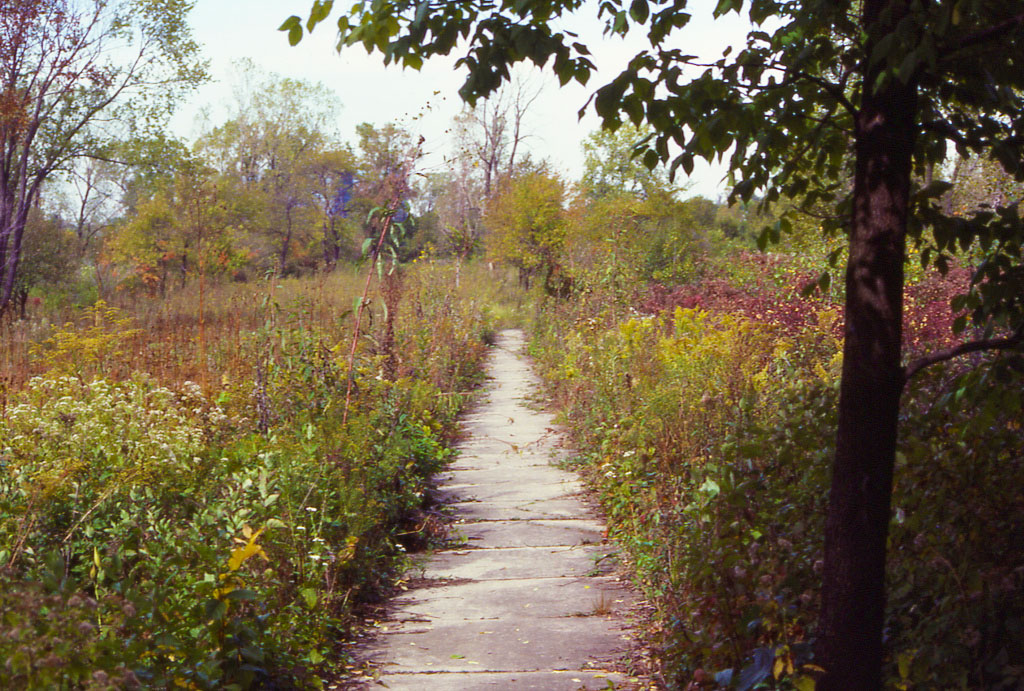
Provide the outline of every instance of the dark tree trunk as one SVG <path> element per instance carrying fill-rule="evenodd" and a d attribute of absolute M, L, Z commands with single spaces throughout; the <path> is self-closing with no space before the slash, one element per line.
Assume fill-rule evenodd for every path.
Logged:
<path fill-rule="evenodd" d="M 518 286 L 524 290 L 529 290 L 532 282 L 532 270 L 520 267 L 518 270 Z"/>
<path fill-rule="evenodd" d="M 852 691 L 880 689 L 885 597 L 885 564 L 900 397 L 904 381 L 901 360 L 902 301 L 906 226 L 917 110 L 916 84 L 894 81 L 876 93 L 866 86 L 856 124 L 854 199 L 849 261 L 846 274 L 845 338 L 836 450 L 826 523 L 822 607 L 819 634 L 819 662 L 826 671 L 817 689 Z M 870 56 L 874 42 L 888 31 L 873 25 L 883 8 L 894 3 L 877 0 L 865 2 L 864 21 L 869 33 L 865 54 Z M 865 65 L 865 85 L 874 84 L 879 69 Z M 898 10 L 886 22 L 895 25 L 902 13 Z"/>
<path fill-rule="evenodd" d="M 337 242 L 336 235 L 333 229 L 333 222 L 324 221 L 322 225 L 323 236 L 321 241 L 323 258 L 325 270 L 330 270 L 337 264 Z"/>
<path fill-rule="evenodd" d="M 328 270 L 333 268 L 339 263 L 341 256 L 341 242 L 339 234 L 336 228 L 336 222 L 333 220 L 323 222 L 323 234 L 322 247 L 325 266 Z"/>
<path fill-rule="evenodd" d="M 0 312 L 7 310 L 14 296 L 21 256 L 23 235 L 28 218 L 28 213 L 34 196 L 30 192 L 27 203 L 19 206 L 12 201 L 6 204 L 0 229 L 5 234 L 0 251 Z"/>

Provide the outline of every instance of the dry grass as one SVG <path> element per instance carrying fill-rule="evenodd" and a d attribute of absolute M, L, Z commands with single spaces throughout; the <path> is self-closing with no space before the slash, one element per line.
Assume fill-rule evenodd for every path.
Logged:
<path fill-rule="evenodd" d="M 91 327 L 123 330 L 115 352 L 108 353 L 97 362 L 68 363 L 77 366 L 76 373 L 85 378 L 97 376 L 118 380 L 137 372 L 146 372 L 165 384 L 197 381 L 209 392 L 220 387 L 218 382 L 252 376 L 249 342 L 254 332 L 271 332 L 279 327 L 305 329 L 342 338 L 352 329 L 347 317 L 360 286 L 360 278 L 353 267 L 309 278 L 204 286 L 201 300 L 198 283 L 163 298 L 121 295 L 111 303 L 127 320 L 126 324 L 101 323 L 95 312 L 64 309 L 56 312 L 34 314 L 23 320 L 7 318 L 0 325 L 0 382 L 5 394 L 22 389 L 26 381 L 52 366 L 52 347 L 39 347 L 60 330 L 85 332 Z"/>

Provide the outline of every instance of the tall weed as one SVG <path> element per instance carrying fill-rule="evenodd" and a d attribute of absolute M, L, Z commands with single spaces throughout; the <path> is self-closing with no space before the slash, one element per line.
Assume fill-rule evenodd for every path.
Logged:
<path fill-rule="evenodd" d="M 340 643 L 360 604 L 386 590 L 408 544 L 414 543 L 429 478 L 445 461 L 456 415 L 478 379 L 488 325 L 480 304 L 454 290 L 446 267 L 409 268 L 406 280 L 417 287 L 396 305 L 395 340 L 385 353 L 379 300 L 369 330 L 359 335 L 355 368 L 347 370 L 351 296 L 336 291 L 354 284 L 346 276 L 274 283 L 262 296 L 231 285 L 209 298 L 201 324 L 193 304 L 160 304 L 155 311 L 97 305 L 76 324 L 71 322 L 37 345 L 36 377 L 11 395 L 0 427 L 0 578 L 3 588 L 0 685 L 6 688 L 131 687 L 239 688 L 271 683 L 313 687 L 347 660 Z M 357 393 L 347 420 L 342 416 L 349 376 Z M 398 377 L 381 376 L 388 357 L 402 364 Z"/>

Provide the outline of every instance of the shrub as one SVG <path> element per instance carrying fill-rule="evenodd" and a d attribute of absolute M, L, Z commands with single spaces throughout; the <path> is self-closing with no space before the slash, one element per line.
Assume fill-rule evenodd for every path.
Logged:
<path fill-rule="evenodd" d="M 574 303 L 546 303 L 535 321 L 532 348 L 577 441 L 580 465 L 600 494 L 614 534 L 624 546 L 655 609 L 666 679 L 673 688 L 716 685 L 738 688 L 811 688 L 825 511 L 833 450 L 840 354 L 835 311 L 827 302 L 773 296 L 711 281 L 675 292 L 676 297 L 693 295 L 691 306 L 643 317 L 598 291 L 578 295 Z M 1021 682 L 1021 578 L 1024 554 L 1015 541 L 1024 520 L 1018 489 L 1024 479 L 1020 439 L 1022 416 L 1019 396 L 996 396 L 997 391 L 1020 391 L 1020 375 L 1004 366 L 1001 388 L 965 385 L 942 371 L 929 372 L 905 395 L 888 563 L 890 588 L 885 637 L 887 683 L 894 688 L 1016 688 Z M 930 315 L 937 302 L 922 285 L 919 302 Z M 912 333 L 919 347 L 924 330 Z"/>

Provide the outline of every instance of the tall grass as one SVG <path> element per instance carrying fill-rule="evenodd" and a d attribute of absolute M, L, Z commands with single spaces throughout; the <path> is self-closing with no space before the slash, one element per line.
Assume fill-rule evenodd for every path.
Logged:
<path fill-rule="evenodd" d="M 204 286 L 201 305 L 197 291 L 185 290 L 162 301 L 122 299 L 119 305 L 96 304 L 82 312 L 12 324 L 3 352 L 8 393 L 0 428 L 0 630 L 0 686 L 11 688 L 171 686 L 206 689 L 273 683 L 314 687 L 346 662 L 341 641 L 358 603 L 386 588 L 396 562 L 428 527 L 423 519 L 426 482 L 445 460 L 455 417 L 478 379 L 490 322 L 477 296 L 491 289 L 465 274 L 457 291 L 451 267 L 425 262 L 402 270 L 402 293 L 385 316 L 380 291 L 371 293 L 370 318 L 359 335 L 353 335 L 351 313 L 360 283 L 356 270 L 256 285 Z M 350 368 L 347 355 L 354 342 L 357 354 Z"/>

